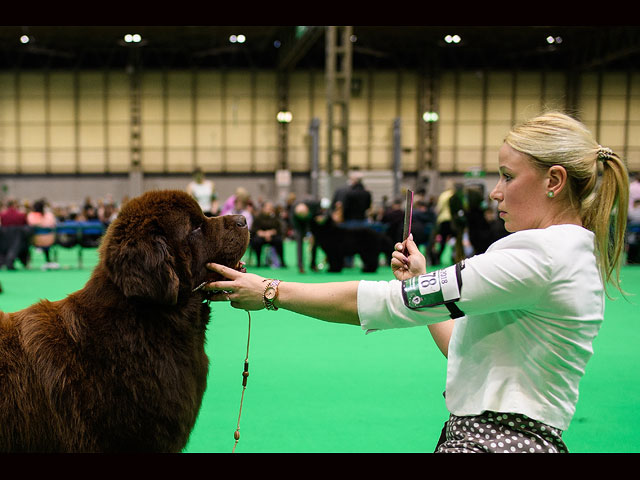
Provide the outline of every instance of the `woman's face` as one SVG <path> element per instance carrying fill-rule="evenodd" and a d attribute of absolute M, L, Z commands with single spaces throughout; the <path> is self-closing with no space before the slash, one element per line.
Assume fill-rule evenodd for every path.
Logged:
<path fill-rule="evenodd" d="M 490 198 L 498 203 L 499 217 L 505 221 L 505 228 L 509 233 L 527 229 L 544 228 L 550 225 L 550 215 L 547 195 L 548 177 L 540 169 L 536 168 L 528 156 L 514 149 L 505 143 L 499 150 L 499 169 L 500 179 L 491 193 Z"/>

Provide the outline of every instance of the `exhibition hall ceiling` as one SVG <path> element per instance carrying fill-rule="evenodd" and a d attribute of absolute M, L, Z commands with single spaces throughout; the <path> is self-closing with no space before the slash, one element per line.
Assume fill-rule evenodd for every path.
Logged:
<path fill-rule="evenodd" d="M 135 65 L 143 69 L 222 68 L 237 69 L 324 68 L 326 59 L 325 35 L 326 27 L 316 26 L 1 26 L 0 31 L 0 69 L 120 69 Z M 636 70 L 640 64 L 640 26 L 626 26 L 353 26 L 351 42 L 353 49 L 353 67 L 365 69 L 505 69 L 594 70 L 603 69 Z"/>

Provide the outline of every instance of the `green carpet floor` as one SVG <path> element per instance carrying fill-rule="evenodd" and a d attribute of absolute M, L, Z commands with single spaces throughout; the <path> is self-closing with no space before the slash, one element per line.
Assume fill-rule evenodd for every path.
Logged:
<path fill-rule="evenodd" d="M 442 395 L 445 385 L 446 361 L 437 349 L 426 328 L 404 329 L 367 335 L 358 327 L 324 323 L 285 311 L 271 312 L 263 310 L 252 314 L 250 353 L 250 374 L 244 399 L 237 452 L 432 452 L 447 414 Z M 576 414 L 564 438 L 571 452 L 640 452 L 640 376 L 637 371 L 640 336 L 640 266 L 626 266 L 622 273 L 624 287 L 636 297 L 607 301 L 605 322 L 594 346 L 595 352 L 582 383 Z M 208 333 L 207 351 L 211 362 L 208 386 L 198 420 L 185 452 L 211 452 L 230 453 L 233 448 L 242 391 L 242 373 L 247 344 L 248 314 L 221 303 L 215 303 Z M 42 253 L 34 252 L 30 270 L 1 271 L 0 310 L 13 311 L 26 307 L 41 298 L 59 299 L 83 286 L 97 260 L 95 250 L 84 250 L 83 267 L 79 269 L 77 251 L 60 249 L 58 260 L 62 268 L 55 271 L 41 271 Z M 393 279 L 389 267 L 381 267 L 376 274 L 361 274 L 357 266 L 334 275 L 324 272 L 299 273 L 295 267 L 295 248 L 292 242 L 285 245 L 289 268 L 279 269 L 248 267 L 249 271 L 290 281 L 318 282 L 360 279 Z"/>

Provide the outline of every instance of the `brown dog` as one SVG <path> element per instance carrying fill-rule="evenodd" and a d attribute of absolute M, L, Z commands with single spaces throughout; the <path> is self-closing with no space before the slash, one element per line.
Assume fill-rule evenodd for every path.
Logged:
<path fill-rule="evenodd" d="M 212 261 L 236 268 L 248 245 L 249 234 L 244 217 L 234 215 L 206 218 L 190 195 L 179 191 L 152 191 L 128 202 L 106 232 L 99 250 L 99 262 L 84 288 L 57 302 L 42 301 L 16 313 L 0 313 L 0 452 L 180 452 L 185 446 L 196 419 L 206 385 L 208 361 L 204 348 L 206 330 L 210 313 L 205 291 L 196 288 L 212 277 L 205 264 Z"/>

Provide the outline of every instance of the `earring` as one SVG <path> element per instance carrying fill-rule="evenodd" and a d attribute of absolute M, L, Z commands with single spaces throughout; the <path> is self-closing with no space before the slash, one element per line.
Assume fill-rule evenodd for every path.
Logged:
<path fill-rule="evenodd" d="M 547 193 L 547 197 L 549 198 L 553 198 L 554 196 L 554 192 L 552 191 L 548 191 Z"/>

